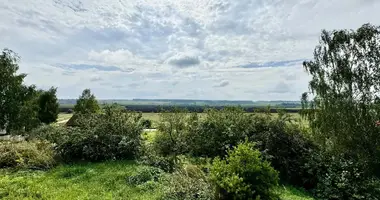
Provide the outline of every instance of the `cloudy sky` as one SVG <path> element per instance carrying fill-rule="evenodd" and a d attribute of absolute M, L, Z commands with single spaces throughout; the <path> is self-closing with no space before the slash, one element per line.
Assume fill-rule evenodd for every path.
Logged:
<path fill-rule="evenodd" d="M 380 1 L 374 0 L 144 0 L 0 0 L 0 48 L 10 48 L 21 56 L 20 71 L 28 74 L 26 80 L 28 84 L 36 84 L 39 88 L 58 87 L 59 98 L 77 98 L 84 88 L 91 88 L 98 98 L 165 98 L 249 100 L 299 100 L 300 94 L 307 90 L 309 77 L 302 68 L 302 60 L 311 59 L 322 29 L 355 29 L 367 22 L 380 25 Z"/>

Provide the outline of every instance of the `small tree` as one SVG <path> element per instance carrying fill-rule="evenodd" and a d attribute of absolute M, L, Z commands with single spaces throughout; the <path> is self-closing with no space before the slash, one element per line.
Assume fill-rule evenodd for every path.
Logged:
<path fill-rule="evenodd" d="M 57 88 L 56 88 L 51 87 L 48 91 L 44 91 L 39 95 L 38 102 L 39 107 L 38 116 L 39 120 L 44 123 L 49 124 L 56 121 L 58 117 L 59 111 L 59 105 L 58 100 L 56 94 Z"/>
<path fill-rule="evenodd" d="M 74 107 L 74 112 L 80 114 L 98 113 L 100 111 L 100 107 L 97 101 L 95 96 L 91 93 L 90 89 L 85 89 L 77 101 L 76 105 Z"/>

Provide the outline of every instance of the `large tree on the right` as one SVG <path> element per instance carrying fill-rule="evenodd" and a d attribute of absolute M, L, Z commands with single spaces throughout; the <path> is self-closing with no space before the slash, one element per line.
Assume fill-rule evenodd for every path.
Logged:
<path fill-rule="evenodd" d="M 326 148 L 334 152 L 343 153 L 352 157 L 370 164 L 371 168 L 379 167 L 380 159 L 380 128 L 376 126 L 376 121 L 380 119 L 380 27 L 369 24 L 365 24 L 356 30 L 339 30 L 329 31 L 323 30 L 320 39 L 319 45 L 315 48 L 314 55 L 314 59 L 303 63 L 305 69 L 311 76 L 311 80 L 308 85 L 313 97 L 312 101 L 307 104 L 307 97 L 306 93 L 302 95 L 303 105 L 308 107 L 310 124 L 314 134 L 313 135 Z"/>

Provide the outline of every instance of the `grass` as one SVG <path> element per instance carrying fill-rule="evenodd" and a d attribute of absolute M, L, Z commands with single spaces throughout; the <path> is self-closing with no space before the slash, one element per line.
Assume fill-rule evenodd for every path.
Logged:
<path fill-rule="evenodd" d="M 138 170 L 141 166 L 132 161 L 119 161 L 115 162 L 107 162 L 92 164 L 86 164 L 64 165 L 60 166 L 49 171 L 20 171 L 0 170 L 0 199 L 8 200 L 21 199 L 53 199 L 57 200 L 76 199 L 80 200 L 89 199 L 94 200 L 119 199 L 142 200 L 151 200 L 156 199 L 161 195 L 159 187 L 155 189 L 143 190 L 138 187 L 127 184 L 127 178 Z M 287 186 L 281 186 L 278 190 L 283 200 L 313 200 L 307 194 L 295 188 Z"/>
<path fill-rule="evenodd" d="M 280 194 L 280 198 L 283 200 L 314 200 L 314 198 L 313 198 L 308 194 L 306 192 L 299 189 L 295 188 L 291 186 L 280 186 L 278 190 L 278 191 Z"/>
<path fill-rule="evenodd" d="M 57 121 L 58 122 L 65 120 L 67 120 L 71 118 L 73 114 L 63 113 L 59 113 Z"/>
<path fill-rule="evenodd" d="M 81 200 L 88 199 L 94 200 L 117 199 L 142 199 L 156 199 L 160 193 L 154 190 L 148 191 L 144 191 L 136 187 L 127 184 L 127 177 L 134 173 L 139 166 L 131 161 L 125 161 L 123 162 L 107 162 L 95 164 L 86 164 L 64 165 L 46 172 L 40 171 L 25 171 L 13 172 L 5 170 L 0 171 L 0 199 L 54 199 L 58 200 L 75 199 Z"/>

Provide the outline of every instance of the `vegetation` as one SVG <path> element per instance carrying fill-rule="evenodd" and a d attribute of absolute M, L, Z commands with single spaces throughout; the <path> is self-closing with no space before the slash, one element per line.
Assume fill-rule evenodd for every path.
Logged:
<path fill-rule="evenodd" d="M 357 200 L 361 199 L 378 200 L 380 196 L 380 146 L 378 120 L 380 115 L 379 94 L 380 60 L 380 28 L 367 24 L 356 30 L 322 31 L 320 43 L 316 48 L 313 60 L 304 62 L 304 66 L 312 77 L 309 85 L 313 98 L 309 101 L 307 92 L 302 95 L 302 116 L 308 121 L 295 120 L 286 111 L 278 110 L 278 115 L 272 115 L 268 109 L 263 113 L 246 113 L 243 107 L 208 108 L 201 114 L 178 108 L 162 112 L 157 119 L 144 119 L 142 114 L 125 109 L 115 104 L 99 106 L 98 102 L 89 89 L 85 89 L 77 101 L 71 121 L 76 126 L 54 124 L 57 119 L 56 88 L 52 88 L 48 91 L 37 90 L 35 86 L 23 85 L 24 74 L 17 75 L 17 54 L 5 49 L 0 57 L 0 127 L 10 133 L 23 135 L 18 139 L 10 138 L 0 142 L 0 179 L 0 198 L 5 199 L 161 199 L 214 199 L 312 199 L 309 194 L 318 199 L 334 200 L 339 199 Z M 143 129 L 152 125 L 158 130 L 144 134 Z"/>
<path fill-rule="evenodd" d="M 254 148 L 254 144 L 245 142 L 245 143 L 237 145 L 234 149 L 228 151 L 228 155 L 225 160 L 220 160 L 218 156 L 213 162 L 211 169 L 211 178 L 216 184 L 218 188 L 218 192 L 222 199 L 263 199 L 274 200 L 279 198 L 274 191 L 278 183 L 278 172 L 271 167 L 269 162 L 266 161 L 261 158 L 261 153 Z"/>
<path fill-rule="evenodd" d="M 99 113 L 98 112 L 100 111 L 100 107 L 98 103 L 94 94 L 92 94 L 90 89 L 84 89 L 76 104 L 74 107 L 74 112 L 78 114 Z"/>
<path fill-rule="evenodd" d="M 59 112 L 59 107 L 58 100 L 56 96 L 57 88 L 56 88 L 51 87 L 48 91 L 41 91 L 43 92 L 39 95 L 38 102 L 39 108 L 38 117 L 41 122 L 47 124 L 49 124 L 57 121 L 58 116 Z"/>

